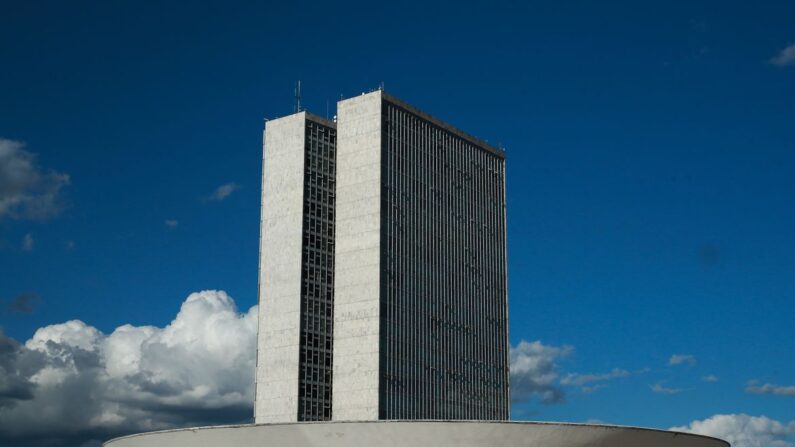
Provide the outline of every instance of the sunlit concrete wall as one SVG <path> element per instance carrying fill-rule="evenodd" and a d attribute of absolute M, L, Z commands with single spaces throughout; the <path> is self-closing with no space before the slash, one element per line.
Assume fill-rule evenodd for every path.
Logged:
<path fill-rule="evenodd" d="M 303 192 L 305 129 L 305 112 L 266 122 L 264 135 L 260 246 L 259 311 L 255 417 L 256 423 L 296 421 L 298 413 L 299 349 L 300 342 Z"/>
<path fill-rule="evenodd" d="M 336 420 L 374 420 L 378 418 L 379 398 L 380 231 L 381 153 L 381 91 L 338 102 L 337 139 L 337 167 L 334 330 L 332 418 Z"/>

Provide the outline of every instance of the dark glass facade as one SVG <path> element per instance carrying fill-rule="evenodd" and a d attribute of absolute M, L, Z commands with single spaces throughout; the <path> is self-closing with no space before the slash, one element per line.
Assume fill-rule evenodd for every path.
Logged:
<path fill-rule="evenodd" d="M 332 402 L 333 305 L 334 295 L 333 287 L 334 269 L 334 223 L 336 152 L 336 131 L 331 123 L 312 118 L 307 114 L 305 139 L 302 264 L 299 389 L 298 394 L 298 421 L 314 421 L 331 420 Z"/>
<path fill-rule="evenodd" d="M 381 193 L 381 285 L 379 419 L 448 419 L 503 420 L 509 418 L 509 363 L 507 317 L 505 216 L 505 170 L 504 155 L 399 104 L 384 100 L 382 104 Z"/>

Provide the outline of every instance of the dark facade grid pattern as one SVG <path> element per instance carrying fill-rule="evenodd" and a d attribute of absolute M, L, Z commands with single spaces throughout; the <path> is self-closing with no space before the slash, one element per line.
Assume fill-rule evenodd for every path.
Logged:
<path fill-rule="evenodd" d="M 400 107 L 383 101 L 381 237 L 382 243 L 380 393 L 379 419 L 508 419 L 509 415 L 505 223 L 504 159 Z"/>
<path fill-rule="evenodd" d="M 298 421 L 331 420 L 332 391 L 333 315 L 334 235 L 335 179 L 336 165 L 336 130 L 307 119 L 305 133 L 302 264 L 300 357 L 298 401 Z"/>

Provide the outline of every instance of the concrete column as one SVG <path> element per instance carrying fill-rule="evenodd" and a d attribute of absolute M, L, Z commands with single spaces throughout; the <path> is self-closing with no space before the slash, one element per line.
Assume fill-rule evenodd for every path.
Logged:
<path fill-rule="evenodd" d="M 303 112 L 267 122 L 264 134 L 259 287 L 259 322 L 257 358 L 255 418 L 257 423 L 297 421 L 298 407 L 301 281 L 305 132 L 305 113 Z"/>
<path fill-rule="evenodd" d="M 380 213 L 381 173 L 381 128 L 382 122 L 381 91 L 371 93 L 339 102 L 337 127 L 338 133 L 337 156 L 335 283 L 333 396 L 332 420 L 377 420 L 379 410 L 379 321 L 380 299 Z"/>

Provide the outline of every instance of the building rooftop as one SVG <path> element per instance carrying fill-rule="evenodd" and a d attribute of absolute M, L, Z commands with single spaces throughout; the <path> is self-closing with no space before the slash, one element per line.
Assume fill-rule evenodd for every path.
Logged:
<path fill-rule="evenodd" d="M 449 132 L 505 160 L 505 151 L 450 124 L 382 90 L 375 90 L 375 91 L 359 95 L 362 96 L 380 94 L 383 100 L 387 101 L 392 104 L 420 117 Z M 308 119 L 329 127 L 336 128 L 336 122 L 319 116 L 305 110 L 299 112 L 279 117 L 268 121 L 273 121 L 290 117 L 299 114 L 304 113 Z M 355 96 L 346 99 L 353 99 L 359 96 Z"/>
<path fill-rule="evenodd" d="M 482 148 L 504 159 L 505 157 L 505 151 L 490 144 L 460 129 L 455 127 L 444 121 L 417 108 L 382 90 L 378 90 L 369 94 L 380 93 L 383 99 L 424 119 L 431 122 L 435 125 L 466 140 L 472 144 Z"/>

